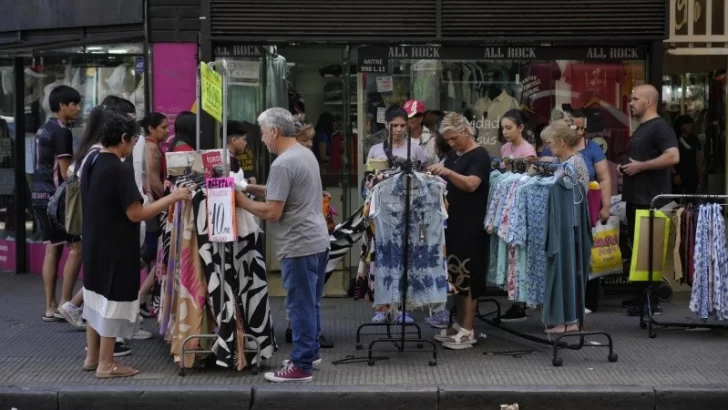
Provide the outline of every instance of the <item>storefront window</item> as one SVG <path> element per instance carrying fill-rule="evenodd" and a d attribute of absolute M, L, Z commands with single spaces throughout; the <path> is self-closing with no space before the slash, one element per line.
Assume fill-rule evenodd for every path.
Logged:
<path fill-rule="evenodd" d="M 14 72 L 12 60 L 0 60 L 0 181 L 0 238 L 4 239 L 13 236 L 16 225 L 15 216 L 15 207 L 18 202 L 15 197 L 14 164 L 14 158 L 12 145 L 15 137 L 14 116 L 15 112 L 14 105 Z M 4 268 L 3 264 L 5 260 L 0 259 L 0 269 Z M 0 252 L 7 255 L 8 252 Z"/>
<path fill-rule="evenodd" d="M 425 109 L 464 113 L 470 116 L 479 141 L 493 157 L 501 157 L 500 148 L 504 142 L 499 134 L 499 125 L 502 117 L 509 109 L 519 109 L 526 119 L 525 136 L 532 144 L 537 145 L 537 135 L 551 120 L 579 112 L 586 117 L 587 136 L 600 145 L 615 169 L 625 152 L 628 139 L 634 127 L 628 105 L 633 86 L 645 83 L 644 51 L 633 48 L 608 48 L 568 49 L 521 47 L 489 47 L 468 49 L 433 47 L 402 46 L 400 47 L 359 49 L 358 60 L 361 73 L 364 104 L 359 110 L 366 118 L 362 132 L 367 136 L 384 128 L 384 110 L 393 104 L 403 104 L 406 100 L 415 99 L 424 103 Z M 368 147 L 365 140 L 359 161 L 365 164 Z M 412 56 L 439 56 L 441 59 L 412 58 Z M 481 59 L 467 58 L 476 55 L 486 57 Z M 632 57 L 624 60 L 608 58 Z M 448 55 L 461 58 L 447 59 Z"/>
<path fill-rule="evenodd" d="M 703 193 L 716 194 L 724 193 L 725 157 L 725 148 L 724 144 L 726 124 L 725 119 L 725 69 L 716 71 L 694 72 L 678 74 L 670 74 L 663 76 L 662 102 L 663 106 L 662 116 L 672 124 L 681 116 L 689 117 L 693 122 L 692 130 L 693 136 L 699 140 L 702 148 L 707 179 L 701 188 Z"/>
<path fill-rule="evenodd" d="M 146 104 L 144 88 L 145 76 L 145 60 L 141 52 L 141 46 L 136 44 L 115 44 L 117 45 L 88 46 L 71 54 L 49 53 L 26 59 L 24 92 L 25 96 L 25 129 L 26 147 L 25 170 L 30 186 L 35 158 L 35 134 L 38 128 L 53 115 L 49 106 L 49 97 L 51 90 L 60 85 L 72 86 L 82 95 L 80 115 L 71 126 L 75 149 L 78 145 L 86 127 L 86 118 L 93 107 L 101 103 L 107 96 L 114 95 L 130 100 L 135 105 L 137 117 L 142 118 L 145 113 Z M 33 242 L 41 241 L 31 211 L 26 213 L 26 222 L 28 241 Z"/>

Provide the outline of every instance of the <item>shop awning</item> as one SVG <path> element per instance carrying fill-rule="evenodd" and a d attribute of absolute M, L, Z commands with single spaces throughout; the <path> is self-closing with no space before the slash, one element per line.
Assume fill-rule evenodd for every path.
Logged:
<path fill-rule="evenodd" d="M 133 25 L 64 29 L 59 29 L 1 33 L 0 38 L 0 55 L 19 55 L 37 53 L 98 44 L 141 42 L 144 38 L 143 24 L 133 24 Z"/>

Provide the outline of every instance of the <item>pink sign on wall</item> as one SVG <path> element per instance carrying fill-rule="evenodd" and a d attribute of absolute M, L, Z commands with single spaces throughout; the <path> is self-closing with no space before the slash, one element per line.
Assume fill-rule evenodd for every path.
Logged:
<path fill-rule="evenodd" d="M 170 126 L 170 135 L 174 133 L 173 128 L 174 120 L 179 112 L 192 110 L 196 99 L 197 45 L 193 43 L 153 43 L 152 48 L 153 63 L 152 67 L 153 87 L 153 110 L 164 114 L 169 118 Z"/>
<path fill-rule="evenodd" d="M 15 272 L 16 267 L 16 263 L 15 254 L 16 250 L 15 241 L 7 240 L 0 240 L 0 271 Z"/>

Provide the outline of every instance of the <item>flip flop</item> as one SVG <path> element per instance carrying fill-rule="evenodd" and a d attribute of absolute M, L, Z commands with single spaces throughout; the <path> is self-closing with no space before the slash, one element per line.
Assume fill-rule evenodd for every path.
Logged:
<path fill-rule="evenodd" d="M 131 377 L 139 373 L 139 370 L 126 366 L 118 365 L 113 367 L 110 373 L 100 374 L 97 369 L 96 374 L 97 379 L 105 379 L 127 377 Z"/>
<path fill-rule="evenodd" d="M 87 372 L 96 371 L 98 366 L 99 365 L 89 366 L 88 367 L 84 365 L 82 368 L 82 371 Z"/>
<path fill-rule="evenodd" d="M 44 314 L 42 318 L 43 322 L 56 322 L 61 320 L 54 316 L 46 316 Z"/>

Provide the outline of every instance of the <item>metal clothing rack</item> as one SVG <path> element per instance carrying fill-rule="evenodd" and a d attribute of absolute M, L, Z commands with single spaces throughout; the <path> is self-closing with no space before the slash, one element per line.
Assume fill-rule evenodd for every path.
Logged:
<path fill-rule="evenodd" d="M 560 350 L 580 350 L 585 347 L 608 348 L 608 362 L 618 362 L 618 356 L 614 351 L 613 339 L 610 334 L 604 331 L 584 331 L 584 309 L 577 309 L 577 317 L 580 331 L 561 334 L 552 340 L 522 333 L 504 326 L 501 319 L 501 306 L 498 301 L 489 297 L 480 297 L 478 303 L 476 317 L 486 323 L 517 337 L 533 342 L 552 346 L 552 364 L 557 367 L 562 366 L 563 360 L 558 354 Z M 503 163 L 513 169 L 525 171 L 528 166 L 533 165 L 542 170 L 548 170 L 561 167 L 574 176 L 574 169 L 568 164 L 536 161 L 525 159 L 504 158 Z M 577 275 L 576 291 L 577 305 L 584 306 L 584 298 L 585 286 L 582 275 Z M 587 343 L 587 338 L 595 336 L 601 336 L 607 339 L 607 345 Z M 480 313 L 480 303 L 491 303 L 495 305 L 495 311 L 484 314 Z M 580 247 L 578 226 L 574 226 L 573 229 L 576 241 L 577 251 Z M 578 339 L 577 344 L 567 344 L 564 339 Z M 580 252 L 576 251 L 576 266 L 580 266 Z M 451 323 L 453 314 L 451 310 Z M 495 315 L 494 319 L 489 317 Z M 491 353 L 486 351 L 486 355 Z"/>
<path fill-rule="evenodd" d="M 661 328 L 674 327 L 715 329 L 728 329 L 728 323 L 724 324 L 689 322 L 663 322 L 656 320 L 652 312 L 651 297 L 655 289 L 661 282 L 654 282 L 653 277 L 654 265 L 653 267 L 654 244 L 654 213 L 656 209 L 656 203 L 662 199 L 687 199 L 716 200 L 728 200 L 728 195 L 667 194 L 662 194 L 654 197 L 650 204 L 648 230 L 648 281 L 644 292 L 638 302 L 640 305 L 640 328 L 648 330 L 648 337 L 652 339 L 656 338 L 657 334 L 653 326 L 660 326 Z M 645 320 L 645 313 L 647 313 L 647 320 Z"/>
<path fill-rule="evenodd" d="M 361 343 L 361 330 L 371 327 L 377 328 L 382 327 L 386 328 L 385 338 L 379 338 L 370 342 L 368 349 L 367 364 L 372 367 L 377 361 L 390 359 L 384 356 L 374 357 L 375 345 L 383 343 L 392 343 L 398 353 L 405 352 L 408 344 L 416 344 L 416 349 L 422 349 L 425 344 L 432 346 L 432 359 L 427 363 L 431 366 L 437 366 L 437 346 L 433 341 L 422 338 L 422 332 L 420 327 L 417 323 L 410 324 L 406 323 L 408 285 L 409 285 L 409 266 L 411 187 L 414 164 L 411 158 L 411 140 L 407 134 L 407 158 L 403 160 L 394 157 L 389 153 L 387 153 L 390 167 L 399 166 L 406 179 L 405 183 L 404 208 L 404 237 L 402 246 L 403 252 L 402 302 L 401 323 L 393 326 L 400 326 L 401 330 L 399 337 L 394 337 L 391 329 L 393 325 L 388 321 L 382 324 L 368 323 L 360 325 L 356 334 L 356 349 L 360 351 L 363 347 Z M 344 359 L 334 362 L 335 365 L 361 362 L 366 359 L 348 356 Z M 407 335 L 414 332 L 406 332 L 406 327 L 415 327 L 417 338 L 408 338 Z M 389 134 L 389 147 L 392 147 L 392 130 L 390 125 Z M 382 335 L 382 333 L 375 334 L 369 333 L 365 335 Z M 392 350 L 384 350 L 385 353 Z"/>
<path fill-rule="evenodd" d="M 207 63 L 209 67 L 214 69 L 216 65 L 222 67 L 222 128 L 223 140 L 224 142 L 227 134 L 228 102 L 227 101 L 227 89 L 229 72 L 227 60 L 223 59 L 213 62 Z M 212 347 L 219 336 L 216 334 L 202 334 L 198 335 L 191 335 L 184 339 L 181 346 L 181 355 L 179 375 L 185 377 L 185 358 L 187 354 L 192 354 L 196 355 L 205 354 L 216 354 L 212 349 L 207 350 L 197 349 L 187 352 L 187 344 L 192 340 L 200 340 L 207 339 L 213 342 Z M 201 122 L 200 119 L 202 108 L 201 79 L 200 69 L 196 70 L 196 98 L 197 104 L 196 117 L 196 150 L 200 153 Z M 219 313 L 221 320 L 225 303 L 225 275 L 226 253 L 226 243 L 218 243 L 221 259 L 220 288 L 220 302 Z M 261 368 L 261 351 L 259 342 L 254 337 L 245 332 L 242 338 L 253 343 L 255 347 L 254 351 L 255 355 L 256 366 L 252 368 L 252 374 L 257 375 Z M 223 142 L 223 176 L 227 176 L 230 170 L 229 157 Z M 247 343 L 243 343 L 243 355 L 252 351 L 247 348 Z M 233 242 L 233 258 L 237 251 L 235 242 Z M 205 64 L 203 61 L 199 64 Z"/>

